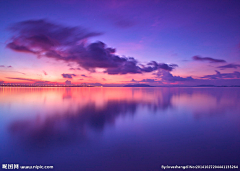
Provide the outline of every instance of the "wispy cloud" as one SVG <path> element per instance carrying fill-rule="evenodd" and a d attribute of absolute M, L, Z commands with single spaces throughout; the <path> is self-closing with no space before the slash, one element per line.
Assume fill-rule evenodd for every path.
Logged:
<path fill-rule="evenodd" d="M 204 57 L 196 56 L 191 57 L 194 59 L 192 60 L 199 61 L 206 61 L 212 63 L 225 63 L 226 61 L 221 59 L 217 59 L 209 57 Z"/>
<path fill-rule="evenodd" d="M 216 70 L 216 72 L 215 70 L 216 74 L 210 75 L 206 75 L 200 78 L 214 79 L 218 79 L 231 78 L 240 78 L 240 72 L 234 71 L 236 72 L 230 73 L 220 73 L 220 72 Z"/>
<path fill-rule="evenodd" d="M 38 80 L 26 78 L 22 78 L 14 77 L 6 77 L 4 78 L 17 80 L 30 81 L 38 81 Z"/>
<path fill-rule="evenodd" d="M 161 81 L 154 79 L 143 79 L 140 81 L 139 82 L 152 83 L 157 83 L 155 82 L 161 83 Z"/>
<path fill-rule="evenodd" d="M 238 64 L 229 64 L 225 65 L 217 67 L 218 68 L 223 69 L 234 68 L 235 69 L 240 68 L 240 65 Z"/>
<path fill-rule="evenodd" d="M 0 67 L 12 68 L 11 64 L 10 66 L 0 65 Z"/>
<path fill-rule="evenodd" d="M 41 80 L 28 78 L 14 77 L 6 77 L 4 78 L 15 80 L 25 81 L 32 82 L 32 84 L 51 84 L 49 83 L 54 84 L 56 83 L 54 82 Z"/>
<path fill-rule="evenodd" d="M 37 81 L 33 84 L 46 84 L 50 83 L 50 81 Z"/>
<path fill-rule="evenodd" d="M 43 70 L 44 75 L 48 75 L 46 71 Z"/>
<path fill-rule="evenodd" d="M 27 74 L 22 72 L 16 71 L 9 71 L 7 72 L 12 72 L 19 73 L 25 75 Z"/>
<path fill-rule="evenodd" d="M 82 70 L 79 68 L 69 68 L 69 70 Z"/>
<path fill-rule="evenodd" d="M 80 75 L 83 77 L 89 77 L 84 74 Z"/>

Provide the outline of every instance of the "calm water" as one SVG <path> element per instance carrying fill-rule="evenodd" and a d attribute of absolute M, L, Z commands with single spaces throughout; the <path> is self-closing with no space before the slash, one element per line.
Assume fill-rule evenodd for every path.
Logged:
<path fill-rule="evenodd" d="M 240 164 L 240 88 L 0 88 L 0 163 L 18 163 L 22 165 L 53 165 L 56 170 L 88 170 L 125 171 L 158 170 L 161 165 L 206 164 Z"/>

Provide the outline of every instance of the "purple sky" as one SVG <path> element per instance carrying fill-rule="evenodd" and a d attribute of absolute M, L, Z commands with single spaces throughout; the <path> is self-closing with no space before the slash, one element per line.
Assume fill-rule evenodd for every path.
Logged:
<path fill-rule="evenodd" d="M 122 1 L 108 0 L 100 1 L 88 0 L 84 1 L 70 0 L 12 0 L 10 1 L 0 1 L 0 83 L 64 83 L 67 79 L 76 84 L 81 83 L 99 83 L 105 85 L 119 85 L 140 83 L 154 85 L 198 85 L 203 84 L 226 85 L 240 85 L 240 0 L 166 0 L 140 1 L 134 0 Z"/>

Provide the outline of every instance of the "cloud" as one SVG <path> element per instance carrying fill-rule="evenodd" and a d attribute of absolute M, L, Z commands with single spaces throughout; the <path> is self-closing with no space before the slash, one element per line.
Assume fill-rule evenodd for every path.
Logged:
<path fill-rule="evenodd" d="M 224 63 L 227 61 L 220 59 L 216 59 L 209 57 L 204 57 L 196 56 L 191 57 L 194 59 L 192 60 L 199 61 L 207 61 L 211 63 Z"/>
<path fill-rule="evenodd" d="M 82 70 L 79 68 L 71 68 L 68 70 Z"/>
<path fill-rule="evenodd" d="M 162 82 L 155 79 L 144 79 L 138 82 L 140 82 L 153 83 L 157 83 L 155 82 L 159 83 L 163 83 Z"/>
<path fill-rule="evenodd" d="M 140 69 L 144 72 L 151 72 L 156 70 L 161 69 L 169 71 L 171 71 L 175 68 L 179 66 L 176 64 L 170 64 L 170 65 L 163 63 L 158 63 L 154 61 L 152 61 L 148 63 L 147 66 L 144 66 Z"/>
<path fill-rule="evenodd" d="M 89 77 L 84 74 L 80 75 L 83 77 Z"/>
<path fill-rule="evenodd" d="M 96 86 L 103 86 L 103 84 L 99 83 L 90 83 L 91 85 Z"/>
<path fill-rule="evenodd" d="M 143 82 L 146 83 L 163 83 L 161 81 L 154 79 L 143 79 L 138 81 L 134 79 L 130 80 L 130 82 L 139 83 Z"/>
<path fill-rule="evenodd" d="M 162 79 L 162 81 L 171 82 L 177 82 L 181 81 L 179 82 L 186 81 L 194 81 L 194 80 L 191 76 L 189 77 L 173 76 L 169 71 L 160 70 L 156 73 L 153 74 L 157 76 L 157 77 Z"/>
<path fill-rule="evenodd" d="M 69 27 L 58 24 L 53 23 L 46 20 L 29 20 L 14 24 L 10 29 L 13 33 L 13 37 L 7 47 L 15 51 L 27 52 L 32 53 L 38 56 L 43 56 L 57 60 L 61 60 L 67 62 L 75 62 L 81 67 L 89 71 L 94 72 L 96 68 L 102 68 L 106 70 L 103 72 L 111 75 L 118 74 L 134 74 L 146 72 L 151 72 L 160 69 L 171 71 L 178 65 L 174 64 L 170 65 L 153 61 L 145 65 L 138 62 L 135 58 L 131 57 L 121 57 L 115 54 L 116 49 L 108 47 L 104 43 L 100 41 L 88 44 L 86 43 L 86 39 L 96 36 L 101 34 L 97 32 L 91 32 L 87 30 L 80 27 Z"/>
<path fill-rule="evenodd" d="M 74 75 L 75 76 L 77 75 L 73 74 L 63 74 L 65 73 L 61 74 L 63 78 L 68 78 L 72 79 Z"/>
<path fill-rule="evenodd" d="M 155 79 L 144 79 L 139 82 L 155 82 Z"/>
<path fill-rule="evenodd" d="M 46 72 L 46 71 L 43 70 L 44 75 L 48 75 Z"/>
<path fill-rule="evenodd" d="M 54 82 L 46 81 L 39 80 L 26 78 L 12 77 L 6 77 L 4 78 L 18 80 L 26 81 L 35 82 L 32 84 L 45 84 L 52 83 Z"/>
<path fill-rule="evenodd" d="M 28 81 L 36 81 L 38 80 L 25 78 L 11 77 L 6 77 L 4 78 L 11 79 L 19 80 Z"/>
<path fill-rule="evenodd" d="M 71 81 L 67 80 L 65 82 L 66 85 L 71 85 Z"/>
<path fill-rule="evenodd" d="M 240 78 L 240 72 L 234 71 L 236 72 L 230 73 L 220 73 L 219 71 L 215 70 L 216 74 L 210 75 L 206 75 L 200 78 L 214 79 L 218 79 L 231 78 Z"/>
<path fill-rule="evenodd" d="M 15 42 L 10 42 L 12 43 L 7 44 L 7 47 L 15 51 L 22 52 L 24 52 L 35 53 L 33 54 L 37 53 L 31 50 L 27 47 L 25 46 L 19 45 Z M 16 39 L 15 41 L 17 41 Z"/>
<path fill-rule="evenodd" d="M 101 79 L 104 81 L 106 81 L 106 79 L 104 78 Z"/>
<path fill-rule="evenodd" d="M 131 73 L 133 74 L 147 72 L 152 72 L 161 69 L 169 71 L 172 71 L 175 67 L 179 66 L 175 64 L 170 64 L 170 65 L 163 63 L 157 63 L 156 61 L 152 61 L 150 62 L 146 65 L 141 64 L 138 66 L 137 64 L 139 63 L 133 58 L 129 58 L 124 64 L 119 67 L 115 68 L 110 68 L 105 71 L 105 73 L 107 73 L 111 75 L 118 74 L 124 74 Z"/>
<path fill-rule="evenodd" d="M 25 75 L 27 74 L 22 72 L 16 71 L 9 71 L 7 72 L 12 72 L 19 73 Z"/>
<path fill-rule="evenodd" d="M 37 81 L 33 84 L 47 84 L 51 82 L 48 81 Z"/>
<path fill-rule="evenodd" d="M 25 75 L 27 74 L 22 72 L 16 71 L 0 71 L 3 72 L 8 72 L 19 73 Z"/>
<path fill-rule="evenodd" d="M 225 65 L 217 67 L 218 68 L 222 69 L 233 68 L 235 69 L 240 68 L 240 65 L 238 64 L 229 64 Z"/>
<path fill-rule="evenodd" d="M 131 82 L 139 82 L 134 79 L 132 79 Z"/>
<path fill-rule="evenodd" d="M 6 66 L 7 68 L 12 68 L 12 66 Z M 6 67 L 4 66 L 6 65 L 0 65 L 0 67 Z"/>
<path fill-rule="evenodd" d="M 122 74 L 126 74 L 130 73 L 131 74 L 142 73 L 141 68 L 136 64 L 138 63 L 136 59 L 132 58 L 124 58 L 116 56 L 114 58 L 116 57 L 116 62 L 112 62 L 113 66 L 106 69 L 107 70 L 103 72 L 106 73 L 107 73 L 111 75 Z"/>
<path fill-rule="evenodd" d="M 91 37 L 96 36 L 101 34 L 102 33 L 86 31 L 87 30 L 80 27 L 69 27 L 58 24 L 52 23 L 43 19 L 41 20 L 29 20 L 17 23 L 11 26 L 10 29 L 13 33 L 16 33 L 15 37 L 13 38 L 11 43 L 9 43 L 11 49 L 15 50 L 17 48 L 15 48 L 10 45 L 13 45 L 17 47 L 22 47 L 21 49 L 31 52 L 37 53 L 42 50 L 49 50 L 54 47 L 58 47 L 62 45 L 74 45 L 78 43 L 80 39 L 81 40 Z M 37 49 L 39 50 L 33 50 L 33 47 Z"/>

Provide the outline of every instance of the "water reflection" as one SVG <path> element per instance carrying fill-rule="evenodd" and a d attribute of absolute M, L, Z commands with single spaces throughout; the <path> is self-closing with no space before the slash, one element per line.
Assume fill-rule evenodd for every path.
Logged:
<path fill-rule="evenodd" d="M 64 99 L 69 99 L 70 98 L 71 100 L 72 96 L 72 92 L 70 87 L 66 88 L 65 87 L 65 91 L 62 97 Z"/>
<path fill-rule="evenodd" d="M 42 120 L 38 117 L 35 119 L 21 121 L 17 121 L 13 122 L 10 126 L 10 130 L 12 134 L 25 141 L 28 146 L 31 145 L 44 147 L 49 145 L 56 144 L 64 143 L 77 140 L 84 140 L 86 137 L 86 129 L 93 129 L 99 131 L 103 130 L 105 124 L 114 124 L 116 118 L 120 115 L 125 115 L 127 114 L 134 115 L 139 104 L 135 102 L 120 101 L 112 101 L 108 101 L 105 105 L 100 108 L 97 108 L 94 103 L 89 103 L 75 111 L 70 111 L 60 115 L 56 114 L 52 114 L 48 116 Z"/>
<path fill-rule="evenodd" d="M 239 103 L 240 97 L 240 88 L 235 88 L 0 88 L 0 92 L 1 124 L 2 128 L 0 132 L 1 139 L 0 144 L 1 149 L 0 158 L 4 158 L 4 162 L 30 163 L 39 164 L 37 162 L 54 164 L 59 170 L 157 170 L 161 164 L 225 164 L 236 164 L 237 158 L 240 154 L 239 146 L 240 138 L 240 107 Z M 226 157 L 220 157 L 221 152 Z M 137 165 L 143 160 L 144 164 Z M 56 156 L 63 155 L 61 159 Z M 98 165 L 97 169 L 92 163 Z M 12 151 L 16 155 L 11 155 Z"/>
<path fill-rule="evenodd" d="M 72 102 L 68 104 L 68 106 L 64 112 L 53 111 L 53 113 L 46 115 L 42 114 L 36 115 L 36 118 L 23 120 L 18 120 L 11 123 L 8 130 L 21 142 L 29 147 L 43 148 L 58 144 L 62 144 L 64 145 L 73 141 L 82 141 L 87 139 L 87 135 L 88 129 L 99 131 L 103 131 L 105 124 L 114 125 L 116 119 L 120 116 L 130 115 L 133 117 L 137 110 L 138 106 L 147 107 L 151 113 L 157 113 L 158 111 L 165 110 L 172 107 L 171 100 L 173 94 L 168 91 L 158 92 L 154 91 L 154 89 L 142 89 L 137 88 L 129 90 L 132 92 L 132 98 L 128 99 L 125 97 L 117 99 L 108 98 L 101 103 L 92 100 L 92 98 L 86 103 L 79 105 L 73 106 Z M 62 94 L 63 100 L 70 99 L 74 96 L 71 88 L 65 88 Z M 82 96 L 74 98 L 79 100 L 83 98 Z M 150 99 L 149 95 L 155 98 Z M 87 94 L 83 96 L 87 99 Z M 109 92 L 104 92 L 104 96 L 106 94 Z M 141 98 L 146 96 L 146 99 Z M 46 97 L 44 101 L 46 102 Z"/>

